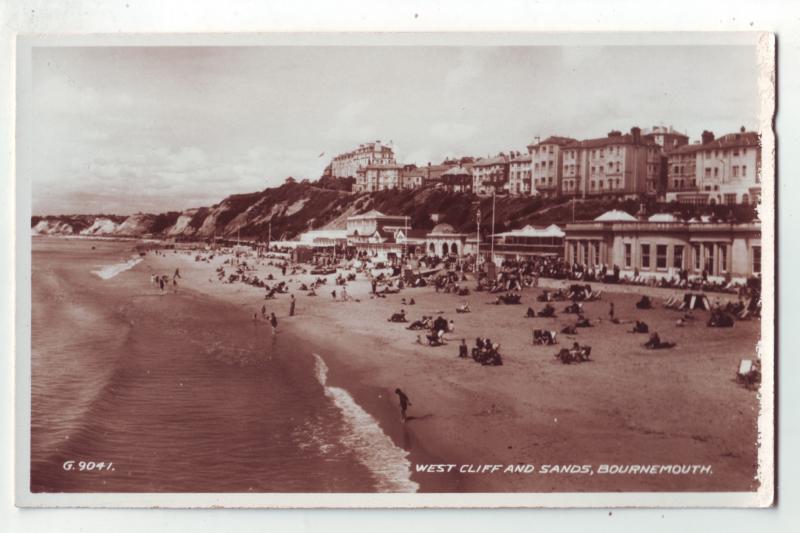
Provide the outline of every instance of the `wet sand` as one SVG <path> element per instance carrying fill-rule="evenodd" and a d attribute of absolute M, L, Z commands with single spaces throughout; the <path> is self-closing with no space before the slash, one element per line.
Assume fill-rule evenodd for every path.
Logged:
<path fill-rule="evenodd" d="M 554 318 L 523 319 L 527 307 L 541 308 L 535 297 L 542 289 L 525 289 L 521 305 L 493 306 L 494 295 L 474 293 L 467 297 L 438 293 L 432 288 L 407 289 L 386 298 L 371 298 L 370 285 L 362 273 L 346 287 L 349 295 L 360 301 L 333 301 L 334 276 L 311 298 L 296 288 L 317 278 L 311 274 L 282 276 L 277 268 L 261 265 L 255 275 L 263 278 L 269 272 L 279 281 L 285 278 L 297 300 L 296 316 L 289 318 L 289 295 L 264 301 L 264 290 L 240 283 L 220 283 L 214 271 L 225 259 L 219 255 L 209 263 L 194 261 L 194 254 L 166 252 L 163 256 L 150 253 L 136 270 L 169 274 L 179 267 L 183 278 L 178 290 L 195 290 L 240 306 L 245 321 L 264 306 L 279 317 L 279 333 L 301 337 L 318 350 L 330 368 L 329 383 L 346 389 L 363 408 L 373 415 L 396 444 L 410 451 L 412 464 L 435 462 L 458 465 L 535 465 L 537 473 L 413 474 L 422 491 L 539 491 L 750 491 L 756 487 L 758 395 L 737 384 L 734 379 L 740 358 L 754 358 L 760 327 L 759 320 L 737 322 L 734 328 L 706 328 L 707 312 L 695 311 L 697 319 L 684 328 L 674 326 L 681 313 L 660 307 L 660 298 L 675 291 L 638 287 L 592 286 L 605 291 L 601 300 L 584 304 L 585 314 L 596 326 L 579 330 L 575 338 L 561 335 L 557 346 L 532 346 L 533 328 L 559 330 L 575 318 L 562 312 L 568 302 L 555 302 L 558 313 Z M 445 346 L 428 347 L 416 343 L 417 332 L 407 331 L 404 324 L 386 322 L 390 314 L 404 307 L 410 320 L 441 311 L 456 324 Z M 711 465 L 711 475 L 601 475 L 597 469 L 601 465 Z M 489 368 L 457 357 L 461 337 L 471 346 L 478 335 L 500 343 L 505 365 Z M 650 351 L 642 346 L 648 335 L 628 333 L 631 323 L 615 324 L 608 321 L 608 306 L 613 301 L 620 320 L 644 319 L 663 339 L 678 343 L 674 350 Z M 563 366 L 552 355 L 574 341 L 592 346 L 592 362 Z M 591 473 L 541 473 L 542 465 L 592 465 Z M 401 423 L 394 388 L 401 387 L 411 398 L 408 422 Z M 642 292 L 658 297 L 654 310 L 638 311 L 634 304 Z M 473 313 L 455 314 L 455 306 L 468 299 Z M 565 286 L 565 282 L 541 279 L 540 286 Z M 415 306 L 401 306 L 402 297 L 416 299 Z M 712 301 L 731 297 L 711 294 Z"/>

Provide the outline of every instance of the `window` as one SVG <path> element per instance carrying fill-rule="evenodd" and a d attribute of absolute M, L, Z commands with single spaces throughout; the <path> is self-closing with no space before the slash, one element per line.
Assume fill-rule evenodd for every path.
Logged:
<path fill-rule="evenodd" d="M 714 167 L 714 176 L 716 179 L 719 175 L 719 169 L 718 167 Z"/>
<path fill-rule="evenodd" d="M 583 241 L 582 246 L 582 261 L 584 264 L 588 264 L 588 257 L 589 253 L 588 248 L 588 243 Z"/>
<path fill-rule="evenodd" d="M 656 245 L 656 269 L 667 269 L 667 245 Z"/>
<path fill-rule="evenodd" d="M 629 243 L 624 243 L 624 264 L 626 268 L 630 268 L 632 264 L 632 245 Z"/>
<path fill-rule="evenodd" d="M 552 145 L 548 147 L 548 152 L 549 154 L 553 154 L 554 152 L 554 148 Z"/>
<path fill-rule="evenodd" d="M 706 167 L 705 170 L 705 176 L 706 178 L 710 178 L 711 176 L 711 169 L 710 167 Z"/>
<path fill-rule="evenodd" d="M 739 166 L 733 166 L 732 169 L 732 177 L 738 177 L 739 170 Z"/>
<path fill-rule="evenodd" d="M 761 246 L 752 246 L 753 256 L 753 273 L 761 273 Z"/>
<path fill-rule="evenodd" d="M 722 243 L 719 247 L 719 272 L 727 272 L 727 246 Z"/>
<path fill-rule="evenodd" d="M 593 242 L 592 245 L 593 259 L 593 263 L 596 267 L 600 264 L 600 249 L 599 242 Z"/>
<path fill-rule="evenodd" d="M 699 271 L 701 267 L 701 249 L 699 245 L 695 244 L 696 245 L 692 245 L 693 254 L 694 258 L 694 270 Z"/>
<path fill-rule="evenodd" d="M 673 252 L 673 267 L 677 269 L 683 269 L 683 251 L 684 247 L 681 245 L 675 245 Z"/>
<path fill-rule="evenodd" d="M 650 244 L 641 244 L 641 269 L 650 269 Z"/>
<path fill-rule="evenodd" d="M 741 176 L 743 177 L 747 177 L 747 166 L 745 165 L 744 164 L 741 168 Z"/>
<path fill-rule="evenodd" d="M 724 196 L 724 200 L 726 205 L 732 205 L 736 204 L 736 194 L 734 193 L 726 193 Z"/>
<path fill-rule="evenodd" d="M 713 258 L 714 260 L 713 245 L 708 243 L 703 245 L 704 251 L 704 258 L 703 267 L 704 271 L 708 274 L 713 274 Z"/>

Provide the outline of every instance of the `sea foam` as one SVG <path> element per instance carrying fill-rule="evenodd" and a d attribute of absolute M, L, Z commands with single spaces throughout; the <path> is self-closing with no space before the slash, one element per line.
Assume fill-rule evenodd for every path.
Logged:
<path fill-rule="evenodd" d="M 132 268 L 143 260 L 138 257 L 136 257 L 122 263 L 107 265 L 97 270 L 92 271 L 92 273 L 105 280 L 107 280 L 123 272 Z"/>
<path fill-rule="evenodd" d="M 323 387 L 325 395 L 332 400 L 343 416 L 348 432 L 342 439 L 343 444 L 355 452 L 358 460 L 368 468 L 377 478 L 377 490 L 381 492 L 416 492 L 420 486 L 411 479 L 411 464 L 408 459 L 408 452 L 396 446 L 391 439 L 383 431 L 376 420 L 360 406 L 354 400 L 344 389 L 327 385 L 328 368 L 323 359 L 317 354 L 313 354 L 316 361 L 315 367 L 317 379 Z"/>

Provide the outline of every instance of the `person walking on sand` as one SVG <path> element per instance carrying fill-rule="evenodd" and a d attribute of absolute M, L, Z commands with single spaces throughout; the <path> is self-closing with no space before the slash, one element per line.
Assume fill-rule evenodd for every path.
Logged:
<path fill-rule="evenodd" d="M 277 333 L 277 327 L 278 323 L 276 315 L 275 315 L 273 311 L 270 315 L 270 323 L 272 327 L 272 329 L 273 335 Z"/>
<path fill-rule="evenodd" d="M 295 312 L 295 308 L 296 302 L 294 295 L 292 293 L 290 300 L 290 309 L 289 316 L 294 316 Z"/>
<path fill-rule="evenodd" d="M 615 311 L 614 304 L 612 301 L 609 306 L 609 316 L 611 321 L 613 321 L 615 317 Z"/>
<path fill-rule="evenodd" d="M 468 349 L 466 342 L 466 340 L 462 338 L 461 344 L 459 347 L 459 358 L 468 358 L 469 354 Z"/>
<path fill-rule="evenodd" d="M 179 268 L 176 268 L 174 273 L 173 276 L 173 280 L 177 278 L 181 278 L 180 271 L 179 273 Z"/>
<path fill-rule="evenodd" d="M 401 419 L 405 422 L 407 418 L 406 413 L 408 407 L 412 405 L 408 397 L 400 388 L 396 388 L 395 392 L 399 398 L 401 413 Z"/>

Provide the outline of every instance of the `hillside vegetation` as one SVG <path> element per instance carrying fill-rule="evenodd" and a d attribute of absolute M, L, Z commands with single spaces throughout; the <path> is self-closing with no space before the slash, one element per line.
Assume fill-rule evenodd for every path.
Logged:
<path fill-rule="evenodd" d="M 32 217 L 31 224 L 33 234 L 70 234 L 124 236 L 146 236 L 204 240 L 213 236 L 265 241 L 271 229 L 272 240 L 290 239 L 307 230 L 344 228 L 347 217 L 374 209 L 387 214 L 408 216 L 413 229 L 430 229 L 437 223 L 449 223 L 458 231 L 475 232 L 479 210 L 482 234 L 491 230 L 493 198 L 464 193 L 452 193 L 433 188 L 400 191 L 390 190 L 373 193 L 352 194 L 341 190 L 321 188 L 309 183 L 287 183 L 282 186 L 248 194 L 233 195 L 212 206 L 158 214 L 137 214 L 126 217 L 113 215 L 75 215 Z M 636 215 L 644 206 L 645 212 L 672 212 L 685 218 L 707 214 L 724 219 L 751 220 L 755 215 L 751 206 L 741 206 L 731 209 L 725 206 L 694 206 L 645 204 L 633 200 L 623 201 L 578 200 L 574 205 L 569 201 L 546 201 L 537 197 L 513 197 L 497 196 L 495 203 L 495 232 L 530 225 L 564 224 L 576 220 L 590 220 L 610 209 L 620 209 Z"/>

